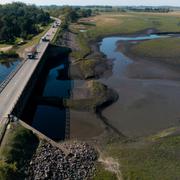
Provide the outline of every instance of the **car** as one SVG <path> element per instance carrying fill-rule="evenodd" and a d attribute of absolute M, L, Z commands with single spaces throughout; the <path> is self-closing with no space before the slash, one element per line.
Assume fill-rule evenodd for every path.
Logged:
<path fill-rule="evenodd" d="M 37 46 L 33 46 L 27 53 L 27 58 L 30 59 L 35 59 L 37 52 Z"/>
<path fill-rule="evenodd" d="M 40 39 L 44 42 L 46 42 L 51 41 L 46 37 L 48 36 L 44 36 Z"/>

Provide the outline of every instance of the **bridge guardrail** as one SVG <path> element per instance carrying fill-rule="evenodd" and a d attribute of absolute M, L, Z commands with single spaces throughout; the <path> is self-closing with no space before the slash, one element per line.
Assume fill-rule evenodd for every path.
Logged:
<path fill-rule="evenodd" d="M 2 142 L 2 141 L 4 137 L 7 127 L 9 123 L 8 117 L 7 119 L 6 117 L 1 120 L 4 122 L 0 127 L 0 147 Z"/>
<path fill-rule="evenodd" d="M 27 60 L 26 58 L 25 60 L 24 60 L 19 64 L 17 66 L 6 78 L 0 85 L 0 93 L 1 93 L 10 81 L 16 74 L 24 64 Z M 7 117 L 4 117 L 4 118 L 0 120 L 3 122 L 2 126 L 0 126 L 0 146 L 2 141 L 2 140 L 6 131 L 7 126 L 9 123 L 9 121 Z"/>
<path fill-rule="evenodd" d="M 6 78 L 6 79 L 1 82 L 3 83 L 0 83 L 0 93 L 1 93 L 10 81 L 16 74 L 24 64 L 27 60 L 26 58 L 25 60 L 24 60 L 19 64 L 17 66 Z"/>

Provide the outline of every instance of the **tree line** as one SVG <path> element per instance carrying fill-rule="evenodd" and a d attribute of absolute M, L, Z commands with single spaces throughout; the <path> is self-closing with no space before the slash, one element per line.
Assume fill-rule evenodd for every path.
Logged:
<path fill-rule="evenodd" d="M 70 24 L 71 23 L 77 22 L 79 18 L 88 17 L 92 15 L 92 10 L 90 9 L 86 9 L 79 7 L 61 6 L 57 6 L 53 5 L 51 6 L 42 6 L 42 7 L 45 11 L 49 12 L 50 15 L 59 18 L 60 16 L 61 21 L 61 25 L 59 29 L 58 35 L 57 35 L 56 39 L 61 39 L 59 38 L 63 37 L 64 32 L 67 31 Z"/>
<path fill-rule="evenodd" d="M 145 7 L 141 8 L 135 7 L 127 7 L 126 9 L 130 11 L 141 12 L 147 12 L 162 13 L 167 13 L 173 11 L 171 9 L 167 7 L 168 8 L 164 7 L 165 8 L 161 7 Z"/>
<path fill-rule="evenodd" d="M 49 13 L 44 11 L 40 8 L 39 8 L 34 5 L 27 5 L 23 3 L 17 2 L 13 3 L 4 5 L 0 5 L 0 41 L 9 42 L 14 42 L 15 39 L 19 37 L 19 38 L 28 39 L 34 35 L 40 32 L 41 28 L 41 26 L 47 25 L 50 21 L 50 17 Z"/>
<path fill-rule="evenodd" d="M 57 6 L 53 5 L 51 6 L 42 6 L 42 7 L 45 11 L 49 12 L 50 15 L 56 17 L 61 17 L 62 22 L 61 25 L 61 29 L 67 29 L 69 24 L 77 21 L 79 18 L 88 17 L 92 15 L 92 11 L 91 9 L 87 9 L 79 7 L 65 6 Z"/>
<path fill-rule="evenodd" d="M 88 17 L 92 15 L 92 11 L 91 9 L 87 9 L 79 7 L 67 6 L 56 6 L 52 5 L 54 6 L 44 6 L 43 9 L 48 12 L 49 12 L 51 16 L 57 17 L 62 16 L 66 16 L 68 21 L 73 22 L 74 22 L 78 19 L 84 17 Z"/>

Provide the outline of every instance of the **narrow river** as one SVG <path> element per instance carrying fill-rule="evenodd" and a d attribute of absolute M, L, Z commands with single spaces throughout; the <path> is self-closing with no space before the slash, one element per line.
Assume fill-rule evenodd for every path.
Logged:
<path fill-rule="evenodd" d="M 166 38 L 160 36 L 154 35 L 149 36 L 137 37 L 112 37 L 104 38 L 100 44 L 100 51 L 106 55 L 110 59 L 114 60 L 113 68 L 113 72 L 111 77 L 105 78 L 100 79 L 100 81 L 117 91 L 119 95 L 119 100 L 111 106 L 107 108 L 103 111 L 103 115 L 108 119 L 110 123 L 126 136 L 142 136 L 151 134 L 167 128 L 179 125 L 180 117 L 180 113 L 179 109 L 180 105 L 180 72 L 173 68 L 167 65 L 163 65 L 162 63 L 152 62 L 142 59 L 138 61 L 133 61 L 135 60 L 129 58 L 119 51 L 117 49 L 117 41 L 119 45 L 125 41 L 135 41 L 152 39 L 157 38 Z"/>

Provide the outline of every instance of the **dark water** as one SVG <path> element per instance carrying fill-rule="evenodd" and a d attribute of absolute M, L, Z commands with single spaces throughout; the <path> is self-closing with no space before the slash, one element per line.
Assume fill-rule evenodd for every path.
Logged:
<path fill-rule="evenodd" d="M 73 139 L 86 139 L 94 137 L 99 135 L 103 132 L 105 127 L 102 122 L 98 119 L 96 115 L 90 112 L 84 112 L 72 110 L 58 106 L 53 103 L 48 103 L 41 100 L 45 98 L 50 98 L 56 100 L 59 98 L 71 98 L 73 89 L 77 88 L 83 84 L 84 84 L 84 81 L 78 80 L 69 80 L 69 66 L 68 57 L 64 58 L 60 57 L 56 59 L 48 59 L 47 64 L 44 69 L 38 81 L 34 91 L 25 110 L 22 115 L 21 119 L 29 124 L 47 136 L 57 141 L 66 139 L 64 137 L 69 137 Z"/>
<path fill-rule="evenodd" d="M 122 133 L 128 136 L 141 136 L 156 133 L 159 131 L 170 127 L 179 126 L 180 114 L 179 108 L 180 106 L 180 70 L 179 70 L 157 62 L 151 62 L 144 59 L 137 61 L 129 58 L 119 51 L 117 51 L 117 42 L 120 43 L 126 41 L 135 41 L 152 39 L 157 38 L 166 38 L 163 36 L 151 35 L 153 36 L 135 37 L 114 37 L 104 38 L 100 44 L 100 49 L 109 59 L 114 59 L 113 72 L 112 76 L 107 78 L 102 78 L 100 81 L 112 88 L 119 94 L 119 100 L 111 106 L 103 111 L 103 115 L 108 119 L 110 123 L 114 126 Z"/>
<path fill-rule="evenodd" d="M 8 75 L 13 71 L 20 62 L 20 60 L 18 59 L 14 59 L 16 60 L 12 60 L 7 62 L 0 63 L 0 83 L 4 80 L 5 80 Z"/>
<path fill-rule="evenodd" d="M 114 60 L 122 59 L 119 61 L 114 61 L 113 74 L 118 76 L 122 74 L 120 73 L 123 73 L 124 68 L 129 64 L 133 62 L 133 60 L 132 60 L 126 56 L 124 54 L 117 51 L 116 50 L 117 46 L 117 42 L 121 42 L 135 41 L 133 42 L 140 41 L 149 40 L 163 38 L 169 37 L 168 35 L 166 36 L 162 36 L 153 34 L 151 35 L 144 36 L 124 37 L 110 37 L 104 38 L 100 44 L 101 44 L 100 49 L 100 51 L 104 53 L 107 57 L 107 58 L 112 59 L 116 59 Z"/>
<path fill-rule="evenodd" d="M 47 136 L 55 140 L 63 140 L 65 137 L 66 123 L 69 117 L 69 110 L 65 108 L 61 107 L 57 105 L 49 104 L 47 102 L 43 102 L 39 99 L 50 97 L 56 100 L 59 98 L 69 98 L 72 86 L 73 81 L 68 79 L 68 58 L 60 57 L 56 59 L 48 59 L 48 62 L 45 68 L 46 70 L 42 74 L 42 76 L 37 84 L 34 94 L 33 94 L 28 106 L 27 106 L 22 119 Z"/>

